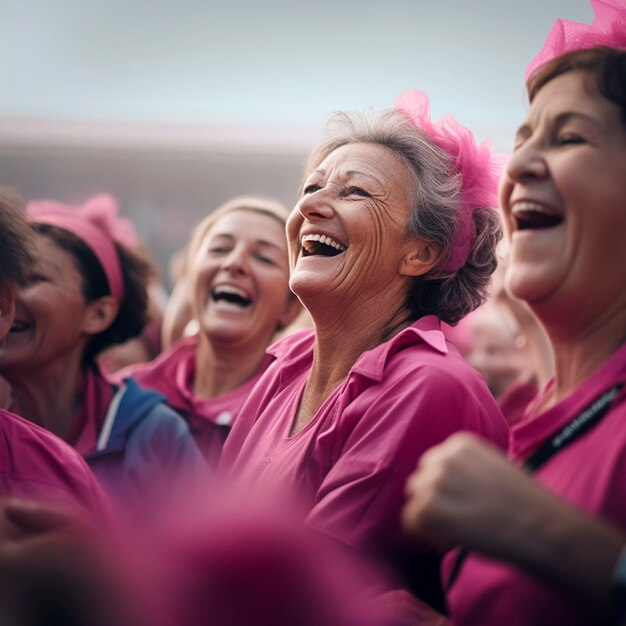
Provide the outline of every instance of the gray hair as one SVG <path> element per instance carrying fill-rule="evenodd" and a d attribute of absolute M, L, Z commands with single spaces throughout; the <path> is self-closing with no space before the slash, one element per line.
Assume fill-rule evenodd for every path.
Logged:
<path fill-rule="evenodd" d="M 401 113 L 392 108 L 379 111 L 368 110 L 364 113 L 352 112 L 338 112 L 332 115 L 326 125 L 322 142 L 313 150 L 306 165 L 305 177 L 313 170 L 333 151 L 344 145 L 355 143 L 371 143 L 384 146 L 403 158 L 415 178 L 409 193 L 413 194 L 412 209 L 407 224 L 407 230 L 410 235 L 433 242 L 441 248 L 439 262 L 425 276 L 417 277 L 406 302 L 413 320 L 428 314 L 434 314 L 447 323 L 454 324 L 481 304 L 486 298 L 491 276 L 497 265 L 495 248 L 502 235 L 501 222 L 494 207 L 481 207 L 473 210 L 476 237 L 464 266 L 454 272 L 441 272 L 451 254 L 455 233 L 460 222 L 461 175 L 454 167 L 451 157 L 436 145 Z"/>

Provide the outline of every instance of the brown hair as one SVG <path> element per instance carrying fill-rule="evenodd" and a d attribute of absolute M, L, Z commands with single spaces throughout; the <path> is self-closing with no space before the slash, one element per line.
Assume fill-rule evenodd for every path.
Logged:
<path fill-rule="evenodd" d="M 530 103 L 535 98 L 540 89 L 552 80 L 568 72 L 579 71 L 586 73 L 588 89 L 595 89 L 606 99 L 617 105 L 621 112 L 622 122 L 626 127 L 626 50 L 602 46 L 570 52 L 556 58 L 542 66 L 532 76 L 527 83 L 527 90 Z"/>
<path fill-rule="evenodd" d="M 12 281 L 22 285 L 26 282 L 36 255 L 36 241 L 33 233 L 27 222 L 25 215 L 25 204 L 22 198 L 10 189 L 0 186 L 0 281 Z"/>

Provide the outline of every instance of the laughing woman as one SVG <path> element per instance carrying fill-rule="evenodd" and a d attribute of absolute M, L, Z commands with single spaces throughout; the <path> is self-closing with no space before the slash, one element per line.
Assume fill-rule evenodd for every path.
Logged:
<path fill-rule="evenodd" d="M 409 92 L 400 99 L 397 107 L 369 117 L 355 114 L 339 114 L 329 123 L 327 139 L 310 156 L 301 196 L 286 225 L 292 270 L 290 286 L 312 316 L 315 329 L 289 336 L 269 349 L 275 358 L 247 400 L 224 448 L 223 468 L 242 488 L 284 490 L 303 499 L 307 524 L 375 558 L 388 561 L 399 575 L 411 569 L 422 597 L 438 604 L 436 559 L 426 546 L 409 542 L 398 528 L 404 483 L 420 454 L 458 429 L 469 429 L 500 445 L 505 445 L 507 428 L 486 386 L 441 334 L 440 319 L 453 323 L 480 304 L 495 264 L 494 250 L 501 233 L 495 206 L 495 179 L 488 149 L 476 146 L 470 132 L 451 121 L 442 126 L 430 123 L 425 96 Z"/>
<path fill-rule="evenodd" d="M 518 131 L 515 147 L 502 179 L 500 199 L 511 250 L 505 282 L 512 295 L 526 301 L 543 325 L 552 343 L 556 373 L 511 433 L 509 452 L 513 465 L 498 452 L 468 436 L 457 436 L 429 453 L 408 485 L 409 501 L 405 511 L 406 527 L 443 545 L 461 545 L 477 554 L 450 560 L 450 570 L 457 574 L 448 596 L 454 624 L 537 626 L 611 623 L 611 576 L 620 601 L 620 625 L 626 614 L 626 551 L 617 563 L 626 539 L 626 246 L 626 24 L 622 2 L 594 2 L 597 14 L 593 27 L 558 21 L 527 83 L 531 109 Z"/>
<path fill-rule="evenodd" d="M 287 212 L 278 202 L 252 197 L 237 197 L 224 204 L 202 221 L 195 229 L 187 255 L 185 289 L 193 317 L 200 329 L 196 336 L 181 339 L 153 362 L 132 367 L 122 372 L 122 376 L 131 376 L 143 386 L 160 391 L 173 408 L 185 417 L 196 441 L 210 466 L 215 466 L 219 460 L 224 442 L 244 401 L 259 377 L 272 360 L 265 352 L 275 333 L 289 325 L 300 310 L 300 305 L 288 288 L 289 267 L 284 229 Z"/>
<path fill-rule="evenodd" d="M 39 251 L 37 260 L 28 278 L 28 283 L 17 291 L 15 321 L 7 338 L 0 346 L 0 372 L 12 387 L 11 409 L 20 415 L 52 432 L 76 448 L 86 459 L 107 490 L 126 506 L 159 496 L 159 479 L 167 480 L 179 473 L 202 468 L 201 457 L 182 418 L 166 406 L 161 395 L 143 390 L 132 381 L 118 386 L 111 385 L 101 374 L 95 359 L 104 348 L 137 335 L 143 327 L 146 312 L 148 265 L 112 238 L 116 218 L 91 202 L 80 208 L 49 201 L 28 204 L 28 218 L 35 233 Z"/>

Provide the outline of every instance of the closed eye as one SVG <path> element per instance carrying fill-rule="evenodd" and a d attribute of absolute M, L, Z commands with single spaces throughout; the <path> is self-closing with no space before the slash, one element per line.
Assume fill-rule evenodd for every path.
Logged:
<path fill-rule="evenodd" d="M 585 143 L 585 141 L 583 137 L 579 135 L 569 134 L 563 134 L 557 138 L 558 145 L 575 145 Z"/>
<path fill-rule="evenodd" d="M 319 185 L 315 184 L 312 184 L 308 185 L 304 188 L 303 193 L 305 195 L 313 193 L 317 191 L 322 188 Z"/>
<path fill-rule="evenodd" d="M 355 195 L 365 197 L 371 197 L 371 194 L 362 188 L 355 186 L 351 186 L 345 190 L 345 195 Z"/>

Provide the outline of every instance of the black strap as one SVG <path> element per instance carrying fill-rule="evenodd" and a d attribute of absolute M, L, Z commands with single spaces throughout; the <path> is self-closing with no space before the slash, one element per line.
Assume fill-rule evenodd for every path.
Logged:
<path fill-rule="evenodd" d="M 585 433 L 592 429 L 608 412 L 623 387 L 623 383 L 619 383 L 597 398 L 559 431 L 537 449 L 523 464 L 529 471 L 534 472 L 551 458 Z M 458 576 L 463 564 L 469 553 L 468 549 L 461 549 L 457 555 L 447 584 L 445 588 L 446 592 L 451 588 Z"/>

